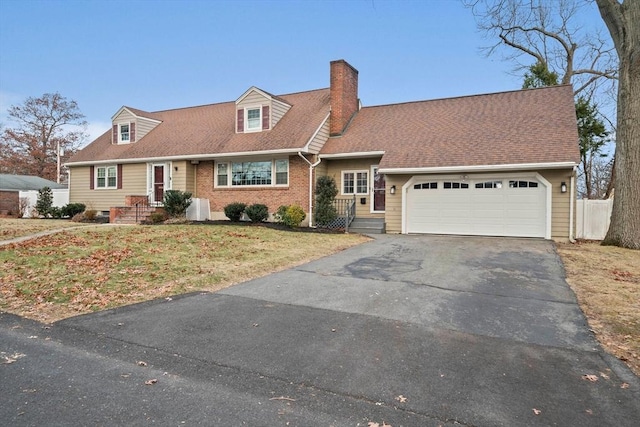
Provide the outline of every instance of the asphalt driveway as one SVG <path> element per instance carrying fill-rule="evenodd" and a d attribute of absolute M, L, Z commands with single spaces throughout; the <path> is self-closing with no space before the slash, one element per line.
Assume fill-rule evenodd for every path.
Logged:
<path fill-rule="evenodd" d="M 0 356 L 14 362 L 0 364 L 0 419 L 12 425 L 215 425 L 366 426 L 370 425 L 411 426 L 464 425 L 468 426 L 529 425 L 633 426 L 640 417 L 639 379 L 600 349 L 563 278 L 563 269 L 552 243 L 540 240 L 381 235 L 371 242 L 317 261 L 230 288 L 215 294 L 197 293 L 69 319 L 48 327 L 9 315 L 0 315 Z"/>

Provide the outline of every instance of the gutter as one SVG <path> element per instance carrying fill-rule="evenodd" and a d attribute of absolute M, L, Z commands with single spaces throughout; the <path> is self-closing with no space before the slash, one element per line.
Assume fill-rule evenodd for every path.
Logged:
<path fill-rule="evenodd" d="M 309 160 L 305 158 L 301 152 L 297 152 L 298 156 L 304 160 L 309 166 L 309 227 L 313 227 L 313 171 L 316 166 L 319 165 L 322 159 L 318 159 L 318 161 L 312 164 Z"/>
<path fill-rule="evenodd" d="M 569 235 L 569 241 L 574 244 L 576 241 L 574 237 L 574 215 L 575 193 L 575 178 L 577 166 L 574 166 L 572 172 L 570 183 L 571 190 L 570 193 L 570 212 Z"/>
<path fill-rule="evenodd" d="M 576 167 L 576 162 L 555 162 L 553 163 L 539 163 L 517 164 L 489 165 L 463 166 L 435 167 L 411 168 L 380 168 L 378 173 L 391 174 L 426 174 L 468 172 L 479 172 L 486 171 L 490 172 L 507 171 L 533 170 L 552 169 L 558 169 Z"/>

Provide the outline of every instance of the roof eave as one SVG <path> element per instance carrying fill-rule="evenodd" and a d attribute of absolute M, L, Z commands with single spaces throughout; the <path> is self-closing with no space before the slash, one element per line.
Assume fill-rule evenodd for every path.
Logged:
<path fill-rule="evenodd" d="M 471 165 L 455 166 L 433 167 L 403 168 L 380 168 L 378 173 L 391 174 L 429 174 L 459 172 L 483 172 L 487 171 L 496 172 L 504 171 L 525 170 L 560 169 L 572 168 L 578 165 L 576 162 L 549 162 L 547 163 L 506 164 L 496 165 Z"/>
<path fill-rule="evenodd" d="M 366 158 L 382 156 L 385 154 L 385 151 L 364 151 L 362 152 L 343 153 L 325 154 L 320 154 L 320 159 L 343 159 L 362 158 Z"/>

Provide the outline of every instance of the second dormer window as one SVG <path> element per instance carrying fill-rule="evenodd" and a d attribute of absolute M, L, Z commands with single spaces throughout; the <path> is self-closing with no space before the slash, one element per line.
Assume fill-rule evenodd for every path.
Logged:
<path fill-rule="evenodd" d="M 246 128 L 248 130 L 257 130 L 261 129 L 261 108 L 250 108 L 246 110 L 247 115 Z"/>
<path fill-rule="evenodd" d="M 128 124 L 122 124 L 120 125 L 119 126 L 119 130 L 120 141 L 118 142 L 128 143 L 130 140 L 130 125 Z"/>

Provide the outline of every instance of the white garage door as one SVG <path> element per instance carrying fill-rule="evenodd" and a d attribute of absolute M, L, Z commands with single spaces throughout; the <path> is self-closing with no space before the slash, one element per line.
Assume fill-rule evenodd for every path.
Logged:
<path fill-rule="evenodd" d="M 424 180 L 417 180 L 407 189 L 407 233 L 420 233 L 500 236 L 535 237 L 545 237 L 546 223 L 546 186 L 535 178 L 501 178 L 461 180 L 430 178 L 425 177 Z"/>

